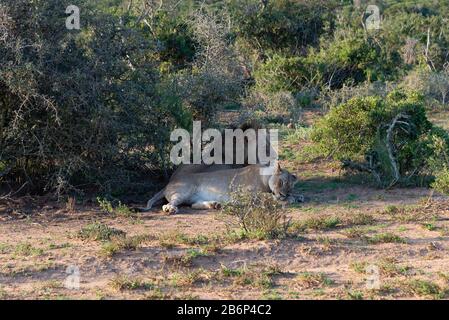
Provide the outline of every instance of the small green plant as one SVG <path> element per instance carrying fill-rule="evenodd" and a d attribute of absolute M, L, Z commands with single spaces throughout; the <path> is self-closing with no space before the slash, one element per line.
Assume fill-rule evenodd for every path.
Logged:
<path fill-rule="evenodd" d="M 329 247 L 334 244 L 338 242 L 337 241 L 336 239 L 333 239 L 327 236 L 319 236 L 318 238 L 317 236 L 317 241 L 327 247 Z"/>
<path fill-rule="evenodd" d="M 291 224 L 290 230 L 294 232 L 302 232 L 308 229 L 319 230 L 323 230 L 336 228 L 341 222 L 340 218 L 333 216 L 319 216 L 317 217 L 310 217 L 304 220 L 296 221 Z"/>
<path fill-rule="evenodd" d="M 442 294 L 444 293 L 440 287 L 436 284 L 430 281 L 418 279 L 414 279 L 408 281 L 404 283 L 406 291 L 412 294 L 419 296 L 429 296 L 438 297 Z"/>
<path fill-rule="evenodd" d="M 449 195 L 449 168 L 446 168 L 436 173 L 436 175 L 434 183 L 432 184 L 432 188 L 439 192 L 440 192 L 444 194 Z"/>
<path fill-rule="evenodd" d="M 163 257 L 163 261 L 165 265 L 167 265 L 171 266 L 175 268 L 187 268 L 192 266 L 194 258 L 191 255 L 187 254 L 182 254 L 180 255 L 176 255 L 170 256 L 166 255 Z"/>
<path fill-rule="evenodd" d="M 438 272 L 438 276 L 445 282 L 448 284 L 449 284 L 449 273 L 445 272 L 447 273 L 443 272 Z"/>
<path fill-rule="evenodd" d="M 362 239 L 366 238 L 366 230 L 363 229 L 359 227 L 354 227 L 347 229 L 343 232 L 348 238 L 353 239 Z"/>
<path fill-rule="evenodd" d="M 165 293 L 161 290 L 163 289 L 158 288 L 156 288 L 149 290 L 145 295 L 145 299 L 150 300 L 166 300 L 172 297 L 169 295 L 171 294 Z"/>
<path fill-rule="evenodd" d="M 101 255 L 105 257 L 111 257 L 116 254 L 121 250 L 121 248 L 117 242 L 108 241 L 108 242 L 103 243 L 101 249 Z"/>
<path fill-rule="evenodd" d="M 37 248 L 33 246 L 29 243 L 19 243 L 14 249 L 14 254 L 24 256 L 39 256 L 44 254 L 44 250 L 40 248 Z"/>
<path fill-rule="evenodd" d="M 399 236 L 389 232 L 385 232 L 387 233 L 383 233 L 377 234 L 372 237 L 368 238 L 368 242 L 372 244 L 387 243 L 406 243 L 405 239 L 404 239 Z"/>
<path fill-rule="evenodd" d="M 350 300 L 363 300 L 364 298 L 364 296 L 362 292 L 361 291 L 353 290 L 349 290 L 345 293 L 347 293 L 347 298 Z"/>
<path fill-rule="evenodd" d="M 139 278 L 131 278 L 127 276 L 118 276 L 111 281 L 111 285 L 114 289 L 122 291 L 123 290 L 151 290 L 155 288 L 155 284 L 154 283 L 149 281 L 145 281 Z"/>
<path fill-rule="evenodd" d="M 347 218 L 345 222 L 349 224 L 356 225 L 368 225 L 373 224 L 373 223 L 375 220 L 373 216 L 369 214 L 365 213 L 357 213 L 359 214 L 354 214 Z"/>
<path fill-rule="evenodd" d="M 391 205 L 386 207 L 381 213 L 389 215 L 392 219 L 397 221 L 404 222 L 413 222 L 425 220 L 429 219 L 429 212 L 425 212 L 425 206 L 417 204 L 418 205 L 407 205 L 397 206 Z"/>
<path fill-rule="evenodd" d="M 84 240 L 106 241 L 110 240 L 115 237 L 125 237 L 126 233 L 124 231 L 110 227 L 104 224 L 98 222 L 94 222 L 96 223 L 89 224 L 83 227 L 78 233 L 78 237 Z"/>
<path fill-rule="evenodd" d="M 284 238 L 287 234 L 287 230 L 290 225 L 290 219 L 287 218 L 286 212 L 280 203 L 269 194 L 258 192 L 255 193 L 238 191 L 231 193 L 231 201 L 223 205 L 222 213 L 224 217 L 231 217 L 233 220 L 227 220 L 228 226 L 235 227 L 230 229 L 233 230 L 236 226 L 243 230 L 245 234 L 248 238 L 265 239 Z"/>
<path fill-rule="evenodd" d="M 401 211 L 399 209 L 397 206 L 393 205 L 389 205 L 385 207 L 384 213 L 391 215 L 395 214 Z"/>
<path fill-rule="evenodd" d="M 433 231 L 437 230 L 438 227 L 433 223 L 426 223 L 422 224 L 422 226 L 423 228 L 428 230 L 429 231 Z"/>
<path fill-rule="evenodd" d="M 353 270 L 358 273 L 364 274 L 366 273 L 366 269 L 369 264 L 365 261 L 361 262 L 355 261 L 350 263 L 350 268 Z"/>
<path fill-rule="evenodd" d="M 230 268 L 223 265 L 222 264 L 220 271 L 223 276 L 228 277 L 235 277 L 243 275 L 245 272 L 245 268 L 242 267 L 238 268 Z"/>
<path fill-rule="evenodd" d="M 103 212 L 111 214 L 114 213 L 114 209 L 112 203 L 109 201 L 105 199 L 103 199 L 99 197 L 97 197 L 97 201 L 100 207 L 100 208 Z"/>
<path fill-rule="evenodd" d="M 272 287 L 274 283 L 273 278 L 274 276 L 282 273 L 279 267 L 275 265 L 267 266 L 261 269 L 248 268 L 244 266 L 237 268 L 230 268 L 223 265 L 222 264 L 220 272 L 223 277 L 232 278 L 234 279 L 233 283 L 236 285 L 245 286 L 250 286 L 260 288 L 267 289 Z"/>
<path fill-rule="evenodd" d="M 169 280 L 171 284 L 176 287 L 189 287 L 201 283 L 205 283 L 209 282 L 211 277 L 210 272 L 200 267 L 199 269 L 187 272 L 178 272 L 171 274 Z"/>
<path fill-rule="evenodd" d="M 324 273 L 305 272 L 300 274 L 299 274 L 296 279 L 296 280 L 302 287 L 307 288 L 315 288 L 323 286 L 330 286 L 334 284 L 334 281 L 326 276 Z"/>
<path fill-rule="evenodd" d="M 266 273 L 262 272 L 261 274 L 257 275 L 253 281 L 254 285 L 259 288 L 263 288 L 266 289 L 270 288 L 274 286 L 274 282 L 272 276 Z"/>
<path fill-rule="evenodd" d="M 8 296 L 6 292 L 3 288 L 4 287 L 0 286 L 0 299 L 5 300 L 7 297 Z"/>
<path fill-rule="evenodd" d="M 103 243 L 101 253 L 106 257 L 111 257 L 121 251 L 126 250 L 136 250 L 142 246 L 142 244 L 153 239 L 153 237 L 146 235 L 137 235 L 129 237 L 126 237 L 126 235 L 111 237 L 109 241 Z"/>
<path fill-rule="evenodd" d="M 372 264 L 377 266 L 382 275 L 389 277 L 392 277 L 400 275 L 406 275 L 407 273 L 410 269 L 410 267 L 406 265 L 399 265 L 396 260 L 397 259 L 391 258 L 383 258 L 385 259 L 381 259 L 379 262 Z"/>
<path fill-rule="evenodd" d="M 134 212 L 127 206 L 123 204 L 119 201 L 119 202 L 116 208 L 115 209 L 115 214 L 118 216 L 129 218 L 134 216 Z"/>
<path fill-rule="evenodd" d="M 202 250 L 194 249 L 191 248 L 187 250 L 186 255 L 192 259 L 194 259 L 198 257 L 204 257 L 210 255 Z"/>
<path fill-rule="evenodd" d="M 128 207 L 124 204 L 122 204 L 119 200 L 117 206 L 114 207 L 112 203 L 108 200 L 97 197 L 97 201 L 99 205 L 101 210 L 106 213 L 118 216 L 129 218 L 134 216 L 134 212 Z"/>
<path fill-rule="evenodd" d="M 0 244 L 0 254 L 4 254 L 9 252 L 11 248 L 11 246 L 7 244 L 1 243 Z"/>
<path fill-rule="evenodd" d="M 274 290 L 266 290 L 268 291 L 264 292 L 261 298 L 263 299 L 270 300 L 282 300 L 283 298 L 283 297 L 278 291 Z"/>
<path fill-rule="evenodd" d="M 188 245 L 207 245 L 215 243 L 219 240 L 217 236 L 213 237 L 202 235 L 189 236 L 183 233 L 176 231 L 172 231 L 174 232 L 169 232 L 160 236 L 159 239 L 160 245 L 167 248 L 171 248 L 177 245 L 183 244 Z"/>

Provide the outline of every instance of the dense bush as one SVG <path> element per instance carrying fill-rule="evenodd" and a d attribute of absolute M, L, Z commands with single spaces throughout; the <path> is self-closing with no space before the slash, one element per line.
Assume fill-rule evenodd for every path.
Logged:
<path fill-rule="evenodd" d="M 437 191 L 449 195 L 449 140 L 446 133 L 442 132 L 431 136 L 432 142 L 433 147 L 434 145 L 434 151 L 432 155 L 428 158 L 428 162 L 429 166 L 433 171 L 435 176 L 435 180 L 432 184 L 432 187 Z"/>
<path fill-rule="evenodd" d="M 385 81 L 392 77 L 386 69 L 389 62 L 378 43 L 370 39 L 365 39 L 360 32 L 345 36 L 337 35 L 328 41 L 323 41 L 319 48 L 311 48 L 306 56 L 292 56 L 276 54 L 272 55 L 263 62 L 256 64 L 254 75 L 257 88 L 265 92 L 275 92 L 279 90 L 286 90 L 297 92 L 306 87 L 315 87 L 325 90 L 333 90 L 362 83 L 366 81 Z"/>
<path fill-rule="evenodd" d="M 443 71 L 430 71 L 427 69 L 418 69 L 411 72 L 404 78 L 401 84 L 402 87 L 419 91 L 425 95 L 426 103 L 433 109 L 444 109 L 448 107 L 449 103 L 449 62 Z"/>
<path fill-rule="evenodd" d="M 436 173 L 435 181 L 432 185 L 432 186 L 435 190 L 444 194 L 449 195 L 449 169 L 446 168 Z"/>
<path fill-rule="evenodd" d="M 344 103 L 332 108 L 326 116 L 317 123 L 312 133 L 312 139 L 319 144 L 324 152 L 343 162 L 344 167 L 372 173 L 379 185 L 390 186 L 400 181 L 408 182 L 421 174 L 426 175 L 437 169 L 435 163 L 442 163 L 435 160 L 432 166 L 429 160 L 437 154 L 436 140 L 449 141 L 449 135 L 443 130 L 435 127 L 427 120 L 422 96 L 414 92 L 393 91 L 384 99 L 375 96 L 371 97 L 353 98 Z"/>
<path fill-rule="evenodd" d="M 2 178 L 22 184 L 27 181 L 36 188 L 61 192 L 87 184 L 93 184 L 109 189 L 124 186 L 137 174 L 160 168 L 165 163 L 166 151 L 169 130 L 182 120 L 185 113 L 180 103 L 158 80 L 157 67 L 150 58 L 153 48 L 137 28 L 131 28 L 121 22 L 119 17 L 100 11 L 86 1 L 77 3 L 82 7 L 82 29 L 78 31 L 65 29 L 65 9 L 68 3 L 55 0 L 33 1 L 31 8 L 28 0 L 13 1 L 7 0 L 0 7 L 0 151 L 0 161 L 3 165 Z"/>
<path fill-rule="evenodd" d="M 316 99 L 320 106 L 326 111 L 332 107 L 340 104 L 345 103 L 349 100 L 354 97 L 363 97 L 376 96 L 380 97 L 385 98 L 388 93 L 392 90 L 398 86 L 394 83 L 377 81 L 375 82 L 365 82 L 361 84 L 356 86 L 348 85 L 343 85 L 343 87 L 338 90 L 331 90 L 329 89 L 321 90 L 319 94 Z"/>
<path fill-rule="evenodd" d="M 319 37 L 326 29 L 329 25 L 333 11 L 332 1 L 306 1 L 280 0 L 276 1 L 236 0 L 231 2 L 229 9 L 235 22 L 235 32 L 237 36 L 245 40 L 245 45 L 262 54 L 278 51 L 287 54 L 298 54 L 308 46 L 318 44 Z"/>
<path fill-rule="evenodd" d="M 253 73 L 256 81 L 256 88 L 263 92 L 272 93 L 280 91 L 291 91 L 295 92 L 300 90 L 305 80 L 305 70 L 300 57 L 285 57 L 276 54 L 264 63 Z"/>
<path fill-rule="evenodd" d="M 153 31 L 154 32 L 153 37 L 157 40 L 159 47 L 157 51 L 158 57 L 162 63 L 161 71 L 168 73 L 176 71 L 187 67 L 193 62 L 196 52 L 195 48 L 197 44 L 194 39 L 194 34 L 187 22 L 175 15 L 171 15 L 168 11 L 160 11 L 154 18 L 153 22 L 154 26 Z"/>
<path fill-rule="evenodd" d="M 378 71 L 380 52 L 378 46 L 374 43 L 366 40 L 360 35 L 341 38 L 335 38 L 329 43 L 324 42 L 319 51 L 312 50 L 304 60 L 308 74 L 307 78 L 309 82 L 332 89 L 339 88 L 346 84 L 356 84 L 368 80 L 378 80 Z"/>

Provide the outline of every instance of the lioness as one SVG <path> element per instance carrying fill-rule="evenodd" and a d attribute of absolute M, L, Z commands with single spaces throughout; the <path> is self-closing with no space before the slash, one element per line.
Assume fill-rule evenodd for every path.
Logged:
<path fill-rule="evenodd" d="M 238 188 L 246 192 L 271 192 L 277 200 L 283 201 L 294 202 L 291 192 L 297 180 L 296 176 L 281 168 L 277 162 L 270 174 L 269 168 L 261 165 L 250 165 L 242 168 L 221 170 L 213 172 L 201 172 L 182 175 L 177 175 L 171 179 L 167 186 L 148 201 L 147 207 L 141 210 L 149 211 L 153 204 L 164 197 L 168 200 L 168 204 L 164 205 L 162 210 L 171 214 L 178 212 L 178 206 L 182 204 L 188 204 L 194 209 L 217 209 L 221 207 L 221 203 L 230 200 L 230 192 Z M 265 174 L 261 174 L 263 170 Z"/>
<path fill-rule="evenodd" d="M 184 177 L 192 175 L 190 174 L 203 173 L 210 173 L 225 170 L 242 168 L 249 165 L 248 154 L 249 150 L 254 149 L 256 150 L 256 158 L 257 164 L 260 164 L 258 149 L 259 147 L 258 142 L 260 138 L 257 134 L 253 140 L 250 135 L 248 138 L 247 136 L 243 146 L 244 150 L 244 160 L 242 164 L 238 164 L 234 163 L 230 164 L 224 164 L 226 161 L 226 153 L 223 154 L 223 164 L 212 164 L 208 165 L 203 163 L 201 164 L 180 164 L 170 178 L 169 183 L 176 180 L 179 177 Z M 148 201 L 146 208 L 138 208 L 139 211 L 148 211 L 156 204 L 162 204 L 165 197 L 165 188 L 157 193 L 153 198 Z M 240 129 L 243 131 L 250 129 L 256 130 L 261 127 L 253 121 L 249 121 L 237 127 L 233 127 L 233 129 Z M 266 140 L 266 151 L 271 154 L 275 153 L 270 143 L 270 140 L 267 135 Z M 233 153 L 233 161 L 236 157 L 236 147 L 237 141 L 233 141 L 233 146 L 231 150 Z M 223 140 L 222 150 L 226 150 L 225 140 Z"/>

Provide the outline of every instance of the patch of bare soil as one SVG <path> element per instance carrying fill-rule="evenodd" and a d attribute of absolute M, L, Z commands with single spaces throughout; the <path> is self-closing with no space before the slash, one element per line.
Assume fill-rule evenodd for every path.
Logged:
<path fill-rule="evenodd" d="M 305 194 L 307 202 L 288 209 L 292 220 L 291 236 L 285 239 L 265 240 L 244 239 L 230 236 L 223 221 L 212 211 L 195 211 L 184 207 L 179 214 L 167 216 L 158 210 L 150 213 L 141 213 L 128 217 L 105 214 L 95 206 L 76 206 L 73 211 L 66 209 L 64 204 L 55 204 L 37 200 L 2 203 L 0 209 L 0 298 L 5 299 L 144 299 L 196 298 L 228 299 L 237 298 L 260 299 L 400 299 L 408 298 L 433 299 L 449 298 L 449 199 L 437 196 L 430 197 L 427 189 L 395 189 L 387 191 L 341 183 L 333 183 L 308 177 L 300 187 Z M 80 236 L 80 230 L 93 225 L 103 225 L 126 233 L 126 238 L 111 238 L 97 239 Z"/>

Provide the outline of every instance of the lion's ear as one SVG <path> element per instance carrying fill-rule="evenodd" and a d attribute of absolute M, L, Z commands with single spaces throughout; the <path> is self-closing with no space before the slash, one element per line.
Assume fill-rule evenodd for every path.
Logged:
<path fill-rule="evenodd" d="M 281 174 L 282 171 L 281 170 L 280 164 L 277 160 L 274 165 L 274 174 Z"/>

